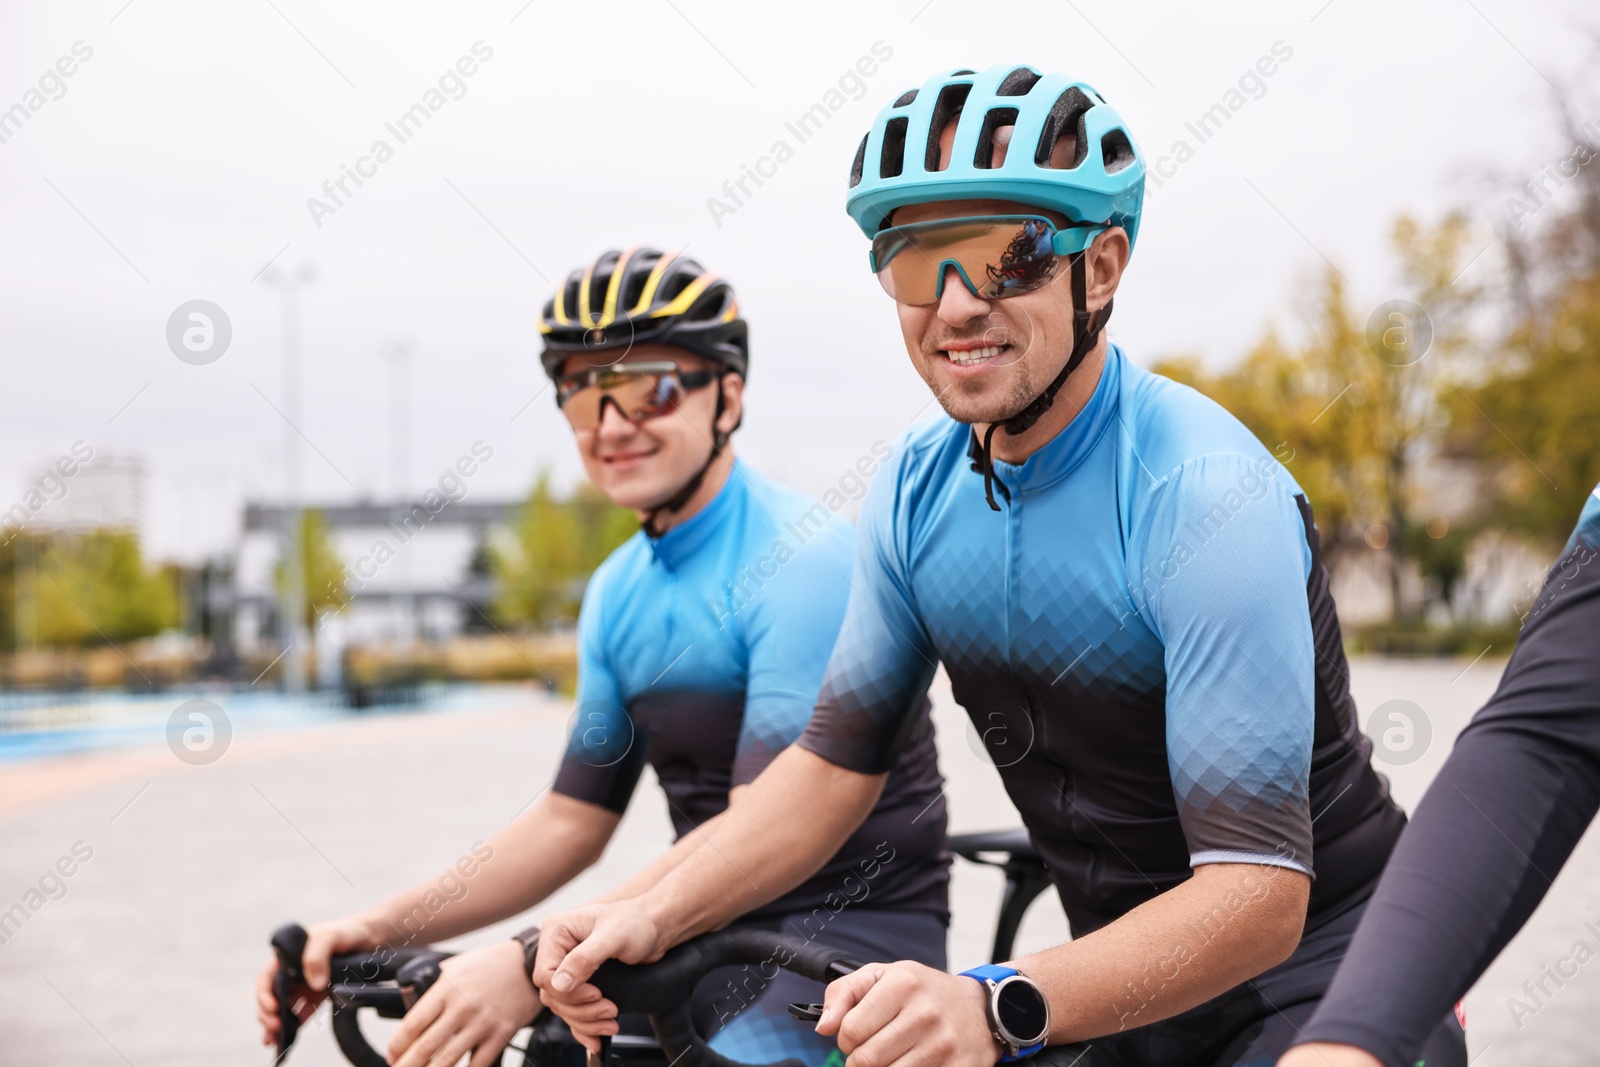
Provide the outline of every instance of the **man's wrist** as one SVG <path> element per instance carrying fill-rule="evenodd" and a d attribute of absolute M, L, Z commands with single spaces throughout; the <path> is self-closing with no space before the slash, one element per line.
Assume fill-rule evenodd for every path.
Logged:
<path fill-rule="evenodd" d="M 968 1016 L 974 1028 L 983 1032 L 993 1053 L 994 1061 L 997 1065 L 1005 1054 L 1006 1050 L 998 1035 L 994 1031 L 990 1021 L 990 1012 L 987 987 L 983 983 L 969 979 L 965 983 L 971 987 L 969 995 L 971 1006 L 971 1011 Z"/>
<path fill-rule="evenodd" d="M 971 979 L 981 995 L 981 1004 L 985 1024 L 998 1050 L 999 1062 L 1009 1062 L 1032 1056 L 1043 1047 L 1050 1034 L 1050 1013 L 1048 999 L 1037 983 L 1014 967 L 990 964 L 961 971 L 961 977 Z"/>
<path fill-rule="evenodd" d="M 520 945 L 523 953 L 524 972 L 531 980 L 535 967 L 540 934 L 540 927 L 534 926 L 528 928 L 513 935 L 512 940 Z"/>
<path fill-rule="evenodd" d="M 390 947 L 390 934 L 395 928 L 379 908 L 354 915 L 352 920 L 361 932 L 361 936 L 370 949 Z"/>
<path fill-rule="evenodd" d="M 659 955 L 687 938 L 690 933 L 687 925 L 669 900 L 662 900 L 663 893 L 652 891 L 630 900 L 617 902 L 618 906 L 633 906 L 651 925 L 655 939 L 654 952 Z"/>

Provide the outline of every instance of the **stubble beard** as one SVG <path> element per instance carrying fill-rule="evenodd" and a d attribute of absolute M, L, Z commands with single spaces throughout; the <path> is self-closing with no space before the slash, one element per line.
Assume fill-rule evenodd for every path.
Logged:
<path fill-rule="evenodd" d="M 1011 364 L 1004 383 L 996 383 L 980 390 L 965 382 L 949 381 L 941 384 L 939 376 L 929 367 L 922 373 L 925 381 L 946 413 L 957 422 L 970 425 L 1003 422 L 1024 410 L 1044 388 L 1034 386 L 1032 370 L 1024 357 Z M 936 354 L 926 359 L 928 363 L 945 358 Z"/>

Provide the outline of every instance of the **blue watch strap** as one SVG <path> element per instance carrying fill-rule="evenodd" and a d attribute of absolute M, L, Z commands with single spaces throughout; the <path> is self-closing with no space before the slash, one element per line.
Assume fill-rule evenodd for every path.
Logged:
<path fill-rule="evenodd" d="M 1019 974 L 1016 969 L 997 964 L 986 964 L 959 972 L 961 976 L 969 977 L 980 982 L 988 981 L 996 983 Z M 1026 1058 L 1038 1052 L 1045 1046 L 1042 1041 L 1028 1046 L 1020 1047 L 1016 1053 L 1001 1056 L 999 1063 L 1009 1063 Z"/>

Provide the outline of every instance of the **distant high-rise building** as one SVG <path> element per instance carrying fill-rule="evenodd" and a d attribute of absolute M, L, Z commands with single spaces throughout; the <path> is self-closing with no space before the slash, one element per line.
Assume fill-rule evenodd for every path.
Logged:
<path fill-rule="evenodd" d="M 144 462 L 140 457 L 97 450 L 92 459 L 81 466 L 72 478 L 64 480 L 66 492 L 42 509 L 34 520 L 38 528 L 68 532 L 79 532 L 99 528 L 112 528 L 138 531 L 142 519 L 146 474 Z"/>

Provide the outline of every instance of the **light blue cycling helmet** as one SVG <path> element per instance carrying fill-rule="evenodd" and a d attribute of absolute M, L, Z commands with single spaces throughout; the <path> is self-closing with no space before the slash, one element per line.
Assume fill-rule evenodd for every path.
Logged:
<path fill-rule="evenodd" d="M 1111 312 L 1111 301 L 1093 312 L 1087 310 L 1084 248 L 1108 226 L 1124 228 L 1131 248 L 1137 238 L 1147 166 L 1120 116 L 1093 87 L 1060 74 L 1044 75 L 1030 66 L 998 65 L 979 74 L 965 68 L 942 74 L 903 94 L 878 115 L 855 155 L 845 209 L 869 239 L 879 234 L 896 208 L 917 203 L 973 199 L 1004 199 L 1058 212 L 1074 222 L 1098 224 L 1070 231 L 1075 237 L 1068 249 L 1074 305 L 1073 345 L 1065 365 L 1040 395 L 1005 420 L 990 424 L 981 442 L 974 433 L 971 449 L 975 469 L 984 475 L 987 504 L 996 511 L 995 487 L 1009 503 L 1010 493 L 993 469 L 992 440 L 997 428 L 1013 436 L 1026 432 L 1048 409 L 1069 376 L 1095 346 Z M 1012 127 L 1004 163 L 992 167 L 995 131 Z M 941 171 L 939 139 L 953 117 L 956 127 L 948 164 Z M 1053 164 L 1056 147 L 1064 135 L 1073 136 L 1074 151 L 1062 167 Z"/>
<path fill-rule="evenodd" d="M 903 94 L 879 114 L 856 152 L 846 210 L 870 239 L 883 228 L 892 210 L 912 203 L 993 197 L 1056 210 L 1073 220 L 1122 226 L 1133 245 L 1140 220 L 1146 165 L 1121 117 L 1093 87 L 1060 74 L 1042 74 L 1030 66 L 998 65 L 979 74 L 963 69 L 942 74 Z M 1050 166 L 1055 146 L 1063 134 L 1075 134 L 1075 153 L 1067 170 Z M 959 113 L 949 166 L 939 171 L 939 132 Z M 990 167 L 994 131 L 1012 125 L 1011 144 L 1001 167 Z M 1098 231 L 1084 231 L 1085 244 Z"/>

